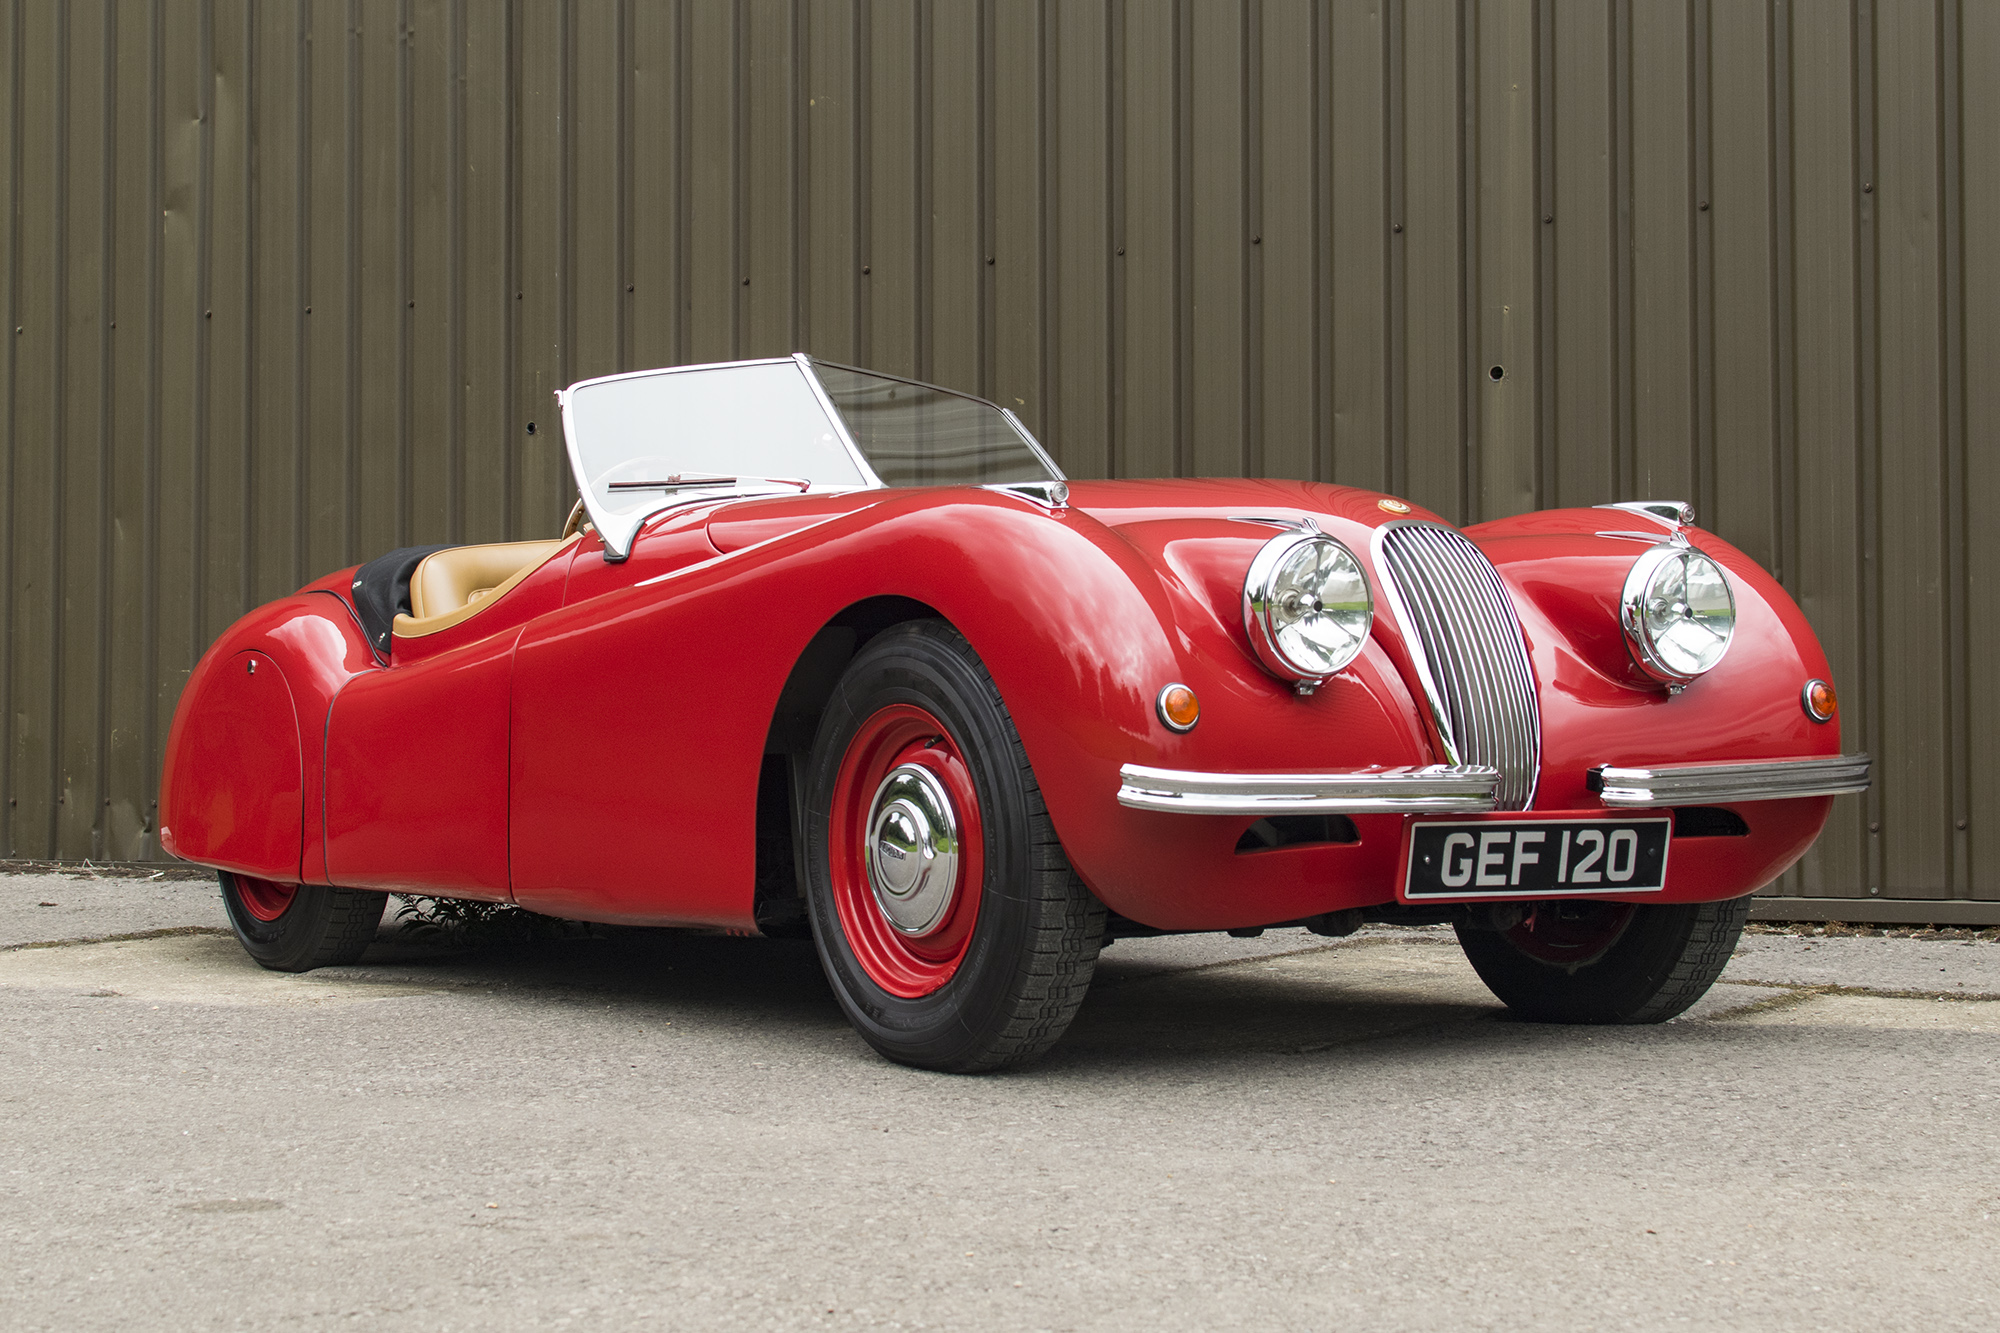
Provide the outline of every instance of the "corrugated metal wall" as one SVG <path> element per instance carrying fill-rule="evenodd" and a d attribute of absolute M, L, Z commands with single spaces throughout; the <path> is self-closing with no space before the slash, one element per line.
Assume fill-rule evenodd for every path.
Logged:
<path fill-rule="evenodd" d="M 972 389 L 1019 408 L 1075 476 L 1210 472 L 1309 476 L 1392 489 L 1465 521 L 1612 498 L 1683 497 L 1793 588 L 1833 652 L 1852 746 L 1881 756 L 1877 791 L 1852 799 L 1784 891 L 1823 897 L 2000 899 L 2000 716 L 1971 704 L 1994 683 L 1997 554 L 2000 459 L 2000 301 L 2000 7 L 1952 0 L 1354 0 L 570 0 L 11 0 L 0 19 L 7 323 L 0 845 L 16 856 L 147 858 L 159 756 L 179 684 L 205 644 L 246 607 L 393 545 L 552 533 L 569 499 L 549 390 L 618 368 L 806 350 Z"/>

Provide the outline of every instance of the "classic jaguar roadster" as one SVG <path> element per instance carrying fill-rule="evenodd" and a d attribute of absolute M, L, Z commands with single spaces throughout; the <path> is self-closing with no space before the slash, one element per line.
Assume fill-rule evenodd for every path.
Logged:
<path fill-rule="evenodd" d="M 376 933 L 387 892 L 498 901 L 573 920 L 811 936 L 837 999 L 859 1032 L 889 1059 L 945 1071 L 991 1070 L 1046 1051 L 1077 1013 L 1102 945 L 1125 935 L 1294 927 L 1341 936 L 1368 922 L 1452 923 L 1472 964 L 1501 1001 L 1534 1020 L 1653 1023 L 1682 1011 L 1707 989 L 1734 947 L 1752 894 L 1797 860 L 1822 829 L 1833 795 L 1866 787 L 1868 758 L 1843 755 L 1827 660 L 1798 607 L 1769 575 L 1671 501 L 1547 511 L 1461 529 L 1396 497 L 1346 487 L 1275 479 L 1067 482 L 1020 420 L 983 399 L 801 356 L 587 379 L 558 395 L 580 502 L 553 540 L 397 550 L 253 611 L 219 639 L 186 682 L 168 747 L 159 836 L 171 854 L 216 868 L 234 932 L 263 966 L 294 971 L 355 961 Z"/>

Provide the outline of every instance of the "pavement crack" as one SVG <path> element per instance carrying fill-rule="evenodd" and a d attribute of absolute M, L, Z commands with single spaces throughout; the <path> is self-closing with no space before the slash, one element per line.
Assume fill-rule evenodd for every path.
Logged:
<path fill-rule="evenodd" d="M 2000 1001 L 2000 993 L 1872 987 L 1829 983 L 1805 984 L 1731 979 L 1717 984 L 1769 989 L 1783 993 L 1715 1016 L 1717 1020 L 1732 1019 L 1746 1015 L 1792 1007 L 1819 996 L 1841 996 L 1976 1003 Z"/>
<path fill-rule="evenodd" d="M 1430 944 L 1455 944 L 1456 940 L 1435 940 L 1386 935 L 1351 939 L 1337 939 L 1323 944 L 1178 967 L 1168 967 L 1136 977 L 1114 980 L 1094 980 L 1092 989 L 1098 991 L 1116 989 L 1165 979 L 1221 969 L 1249 966 L 1280 959 L 1294 959 L 1328 952 L 1411 943 Z"/>
<path fill-rule="evenodd" d="M 227 936 L 233 933 L 228 929 L 203 926 L 181 926 L 151 929 L 142 931 L 44 941 L 34 941 L 0 946 L 0 952 L 60 948 L 105 943 L 134 941 L 186 936 Z"/>

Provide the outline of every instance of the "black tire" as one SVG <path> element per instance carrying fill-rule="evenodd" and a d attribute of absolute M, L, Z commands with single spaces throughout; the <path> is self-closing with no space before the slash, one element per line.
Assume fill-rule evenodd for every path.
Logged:
<path fill-rule="evenodd" d="M 1526 924 L 1504 932 L 1457 927 L 1458 938 L 1469 961 L 1490 990 L 1514 1012 L 1532 1021 L 1580 1024 L 1643 1024 L 1663 1022 L 1685 1011 L 1708 990 L 1731 958 L 1748 916 L 1749 898 L 1714 903 L 1634 907 L 1624 928 L 1603 947 L 1565 961 L 1552 961 L 1524 950 Z M 1611 904 L 1562 904 L 1568 908 L 1611 908 Z M 1542 911 L 1559 910 L 1559 904 L 1542 904 Z"/>
<path fill-rule="evenodd" d="M 811 927 L 826 975 L 852 1026 L 882 1055 L 901 1064 L 944 1072 L 980 1072 L 1015 1065 L 1043 1054 L 1066 1030 L 1087 991 L 1104 933 L 1105 909 L 1070 868 L 1005 705 L 984 666 L 965 639 L 942 621 L 922 621 L 891 628 L 867 643 L 848 666 L 820 721 L 805 786 L 807 893 Z M 834 808 L 856 809 L 848 792 L 870 774 L 856 757 L 872 747 L 883 717 L 919 709 L 942 726 L 943 736 L 923 748 L 947 750 L 970 778 L 969 802 L 980 827 L 981 871 L 958 876 L 951 913 L 975 907 L 954 972 L 927 994 L 892 993 L 862 961 L 841 916 L 843 900 L 858 931 L 883 932 L 888 915 L 855 884 L 851 851 L 866 839 L 866 818 L 851 819 L 851 832 L 833 833 Z M 844 848 L 845 877 L 837 890 L 833 857 Z M 867 910 L 879 918 L 864 921 L 852 914 Z M 875 788 L 872 808 L 881 809 L 881 789 Z"/>
<path fill-rule="evenodd" d="M 283 913 L 266 921 L 247 907 L 245 891 L 234 874 L 218 871 L 223 898 L 234 933 L 250 956 L 266 969 L 298 973 L 324 967 L 356 963 L 376 935 L 386 903 L 387 894 L 319 885 L 298 885 Z"/>

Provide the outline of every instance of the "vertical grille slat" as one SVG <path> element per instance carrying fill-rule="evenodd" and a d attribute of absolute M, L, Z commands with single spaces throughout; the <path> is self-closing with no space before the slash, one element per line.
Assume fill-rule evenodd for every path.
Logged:
<path fill-rule="evenodd" d="M 1540 724 L 1536 690 L 1518 615 L 1494 568 L 1473 543 L 1455 530 L 1427 522 L 1392 523 L 1379 531 L 1378 562 L 1393 609 L 1454 762 L 1488 765 L 1502 773 L 1497 796 L 1500 809 L 1525 809 L 1531 804 L 1539 778 Z"/>

